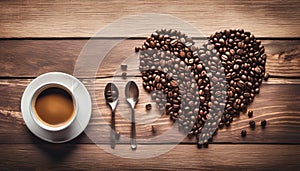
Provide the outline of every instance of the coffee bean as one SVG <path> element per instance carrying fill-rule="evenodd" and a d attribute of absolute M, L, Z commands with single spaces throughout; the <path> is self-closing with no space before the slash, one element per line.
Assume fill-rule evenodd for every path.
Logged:
<path fill-rule="evenodd" d="M 218 126 L 220 129 L 224 127 L 224 122 L 220 122 Z"/>
<path fill-rule="evenodd" d="M 247 135 L 247 131 L 246 130 L 242 130 L 241 132 L 241 136 L 244 137 L 248 136 Z"/>
<path fill-rule="evenodd" d="M 184 51 L 180 51 L 180 57 L 184 58 L 186 54 L 185 53 Z"/>
<path fill-rule="evenodd" d="M 223 61 L 227 61 L 228 60 L 228 56 L 226 55 L 222 55 L 221 58 Z"/>
<path fill-rule="evenodd" d="M 209 143 L 208 140 L 204 140 L 203 145 L 204 148 L 208 148 Z"/>
<path fill-rule="evenodd" d="M 246 85 L 245 84 L 244 82 L 240 80 L 240 81 L 237 82 L 238 87 L 242 88 Z"/>
<path fill-rule="evenodd" d="M 257 67 L 253 70 L 258 74 L 262 73 L 261 72 L 261 69 L 258 67 Z"/>
<path fill-rule="evenodd" d="M 127 73 L 125 72 L 122 73 L 122 78 L 125 79 L 126 79 L 127 75 Z"/>
<path fill-rule="evenodd" d="M 249 118 L 253 117 L 253 111 L 251 110 L 248 111 L 248 116 Z"/>
<path fill-rule="evenodd" d="M 265 81 L 268 81 L 269 77 L 269 73 L 265 73 L 264 78 Z"/>
<path fill-rule="evenodd" d="M 135 52 L 138 52 L 142 49 L 140 47 L 135 47 Z"/>
<path fill-rule="evenodd" d="M 203 145 L 203 143 L 199 143 L 198 141 L 197 146 L 198 147 L 196 148 L 201 149 Z"/>
<path fill-rule="evenodd" d="M 221 38 L 219 41 L 219 43 L 224 44 L 225 43 L 224 39 Z"/>
<path fill-rule="evenodd" d="M 255 91 L 256 94 L 259 94 L 260 90 L 259 88 L 256 88 Z"/>
<path fill-rule="evenodd" d="M 251 128 L 255 128 L 256 124 L 255 126 L 255 121 L 253 120 L 252 119 L 249 123 L 249 124 Z"/>
<path fill-rule="evenodd" d="M 242 75 L 241 78 L 244 82 L 245 81 L 247 80 L 247 76 L 246 75 Z"/>
<path fill-rule="evenodd" d="M 127 69 L 127 65 L 125 64 L 121 64 L 121 69 L 122 71 L 126 71 Z"/>
<path fill-rule="evenodd" d="M 177 87 L 178 85 L 178 83 L 174 80 L 173 79 L 170 83 L 172 87 Z"/>
<path fill-rule="evenodd" d="M 267 121 L 266 120 L 262 120 L 261 122 L 261 126 L 264 127 L 267 125 Z"/>
<path fill-rule="evenodd" d="M 152 106 L 151 104 L 146 104 L 145 108 L 147 109 L 145 110 L 151 110 Z"/>
<path fill-rule="evenodd" d="M 235 64 L 233 68 L 235 70 L 239 70 L 239 65 L 237 64 Z"/>
<path fill-rule="evenodd" d="M 249 97 L 252 95 L 248 92 L 245 92 L 244 95 L 244 97 L 248 98 Z"/>

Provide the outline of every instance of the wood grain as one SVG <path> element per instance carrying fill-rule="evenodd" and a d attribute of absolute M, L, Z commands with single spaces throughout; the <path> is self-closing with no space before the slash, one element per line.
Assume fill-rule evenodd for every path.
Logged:
<path fill-rule="evenodd" d="M 90 170 L 91 168 L 94 170 L 124 170 L 255 170 L 259 171 L 264 170 L 298 170 L 300 166 L 299 162 L 300 158 L 300 145 L 219 145 L 221 144 L 210 145 L 208 149 L 198 149 L 194 146 L 190 145 L 183 145 L 177 146 L 173 149 L 165 154 L 154 158 L 136 160 L 117 157 L 104 151 L 95 145 L 91 145 L 45 144 L 41 145 L 21 144 L 5 144 L 0 146 L 0 164 L 1 170 L 17 170 L 21 168 L 24 170 Z M 128 145 L 122 145 L 121 148 L 128 148 Z M 154 149 L 158 146 L 152 145 Z"/>
<path fill-rule="evenodd" d="M 65 2 L 61 1 L 33 0 L 17 0 L 13 1 L 1 1 L 0 12 L 0 144 L 0 170 L 146 170 L 300 170 L 300 108 L 299 103 L 300 91 L 300 54 L 300 4 L 297 0 L 278 1 L 257 0 L 243 2 L 234 0 L 224 1 L 207 0 L 167 1 L 154 0 L 150 1 L 140 1 L 136 0 L 126 1 L 117 0 L 107 1 L 98 1 L 90 0 L 84 1 L 74 0 Z M 185 138 L 180 144 L 166 154 L 154 158 L 137 160 L 121 158 L 106 152 L 94 144 L 109 147 L 109 136 L 108 123 L 110 119 L 110 112 L 103 100 L 103 88 L 108 81 L 117 81 L 122 90 L 125 81 L 134 80 L 141 85 L 136 61 L 131 63 L 135 59 L 134 47 L 141 45 L 144 40 L 138 38 L 122 41 L 115 37 L 128 37 L 134 30 L 138 30 L 140 34 L 134 36 L 148 36 L 153 30 L 162 28 L 159 22 L 167 21 L 164 14 L 155 23 L 152 18 L 133 17 L 131 21 L 117 27 L 110 24 L 123 17 L 147 13 L 167 14 L 179 18 L 166 23 L 163 27 L 183 30 L 191 30 L 189 23 L 197 29 L 189 32 L 189 36 L 205 38 L 217 31 L 230 28 L 242 28 L 263 39 L 262 43 L 266 47 L 267 59 L 267 69 L 271 76 L 270 81 L 262 85 L 261 92 L 250 107 L 254 112 L 254 120 L 259 124 L 260 120 L 267 119 L 269 125 L 263 130 L 259 125 L 252 131 L 248 126 L 249 119 L 245 114 L 234 120 L 231 127 L 220 130 L 213 140 L 208 149 L 196 149 L 195 139 Z M 93 104 L 93 115 L 86 132 L 66 144 L 49 144 L 39 139 L 30 132 L 23 121 L 20 109 L 21 96 L 25 88 L 31 80 L 44 72 L 61 71 L 80 77 L 82 82 L 91 90 L 95 87 L 95 96 Z M 137 111 L 139 147 L 162 148 L 169 145 L 176 145 L 175 140 L 179 133 L 149 142 L 149 138 L 155 138 L 169 130 L 173 124 L 169 120 L 167 116 L 160 116 L 156 110 L 154 103 L 150 101 L 149 95 L 141 90 L 141 97 L 136 109 Z M 116 115 L 117 130 L 121 132 L 121 137 L 116 148 L 129 149 L 128 138 L 130 125 L 127 114 L 128 108 L 122 96 Z M 99 30 L 110 25 L 111 27 L 97 36 L 103 37 L 92 41 L 101 43 L 89 49 L 87 54 L 95 58 L 87 60 L 78 60 L 83 48 L 91 37 Z M 120 80 L 120 63 L 129 63 L 128 75 L 138 77 L 129 77 L 125 80 Z M 91 70 L 99 67 L 95 60 L 100 52 L 110 51 L 101 65 L 99 70 Z M 154 106 L 150 113 L 145 111 L 145 104 L 151 102 Z M 246 129 L 248 133 L 247 138 L 241 138 L 240 133 L 241 129 Z M 158 129 L 156 134 L 151 133 L 152 124 Z M 128 56 L 132 56 L 131 61 L 124 61 Z M 84 78 L 96 76 L 96 80 Z"/>
<path fill-rule="evenodd" d="M 300 37 L 300 19 L 299 4 L 297 0 L 279 1 L 269 1 L 263 0 L 242 2 L 233 0 L 227 1 L 195 0 L 181 1 L 162 1 L 158 0 L 146 1 L 139 1 L 135 0 L 126 2 L 118 0 L 108 1 L 94 1 L 90 0 L 82 2 L 78 0 L 69 2 L 49 1 L 44 0 L 40 1 L 30 0 L 23 1 L 20 0 L 16 1 L 2 1 L 0 9 L 0 37 L 90 37 L 99 29 L 125 16 L 147 13 L 156 13 L 169 14 L 189 23 L 201 31 L 206 37 L 217 31 L 229 28 L 241 28 L 248 30 L 261 37 Z M 147 24 L 140 26 L 146 31 L 146 27 L 153 27 L 155 23 L 148 21 L 143 21 Z M 139 17 L 136 16 L 130 27 L 134 28 L 138 27 Z M 119 29 L 116 36 L 121 36 L 129 34 L 121 31 L 125 29 Z M 161 19 L 165 18 L 162 15 Z"/>
<path fill-rule="evenodd" d="M 78 77 L 91 77 L 95 75 L 98 77 L 104 77 L 111 76 L 122 73 L 120 71 L 116 72 L 115 71 L 120 70 L 120 64 L 129 60 L 132 62 L 128 64 L 128 69 L 127 74 L 133 76 L 140 75 L 137 64 L 138 64 L 138 57 L 134 52 L 134 47 L 142 45 L 143 39 L 132 40 L 132 39 L 122 41 L 118 39 L 99 39 L 91 41 L 90 48 L 85 48 L 86 51 L 81 51 L 84 47 L 88 40 L 0 40 L 0 71 L 1 69 L 0 77 L 35 77 L 45 72 L 58 71 L 74 74 Z M 300 40 L 263 40 L 262 43 L 265 47 L 267 56 L 267 65 L 266 67 L 271 76 L 278 77 L 300 77 Z M 97 62 L 99 57 L 104 50 L 109 50 L 108 54 L 106 54 L 103 62 L 99 66 Z M 110 51 L 110 44 L 114 45 Z M 74 72 L 74 67 L 76 67 L 76 72 Z M 77 57 L 81 55 L 82 59 Z M 113 44 L 117 42 L 117 45 Z"/>
<path fill-rule="evenodd" d="M 291 143 L 300 144 L 300 108 L 299 103 L 300 91 L 300 80 L 296 79 L 270 79 L 270 81 L 264 83 L 261 88 L 261 92 L 249 109 L 254 111 L 254 116 L 252 119 L 257 122 L 257 129 L 251 130 L 248 125 L 249 119 L 246 114 L 242 114 L 239 118 L 235 118 L 230 128 L 225 128 L 219 131 L 218 135 L 214 137 L 214 143 Z M 120 99 L 116 114 L 116 130 L 121 132 L 121 137 L 118 143 L 129 143 L 128 139 L 130 131 L 129 113 L 130 114 L 129 108 L 124 99 L 124 87 L 127 81 L 134 80 L 141 87 L 141 79 L 138 77 L 129 77 L 125 80 L 118 77 L 114 78 L 109 78 L 93 80 L 88 79 L 82 80 L 90 92 L 93 98 L 93 116 L 85 133 L 70 143 L 91 143 L 90 138 L 96 143 L 109 143 L 109 135 L 110 111 L 104 100 L 103 91 L 107 82 L 115 82 L 119 88 L 120 92 Z M 1 79 L 0 84 L 0 143 L 44 143 L 30 133 L 23 121 L 20 110 L 20 103 L 22 94 L 25 88 L 32 79 L 15 79 L 5 80 Z M 160 138 L 161 135 L 166 135 L 166 131 L 171 130 L 174 123 L 168 119 L 168 116 L 160 115 L 156 107 L 155 103 L 151 101 L 149 94 L 141 88 L 140 93 L 139 103 L 136 107 L 136 114 L 138 143 L 175 143 L 182 134 L 176 130 L 176 124 L 173 128 L 177 131 L 167 136 Z M 259 122 L 264 119 L 268 121 L 267 127 L 263 129 L 259 126 Z M 249 132 L 247 138 L 241 138 L 240 133 L 243 128 Z M 150 112 L 145 111 L 145 104 L 150 103 L 154 106 Z M 196 143 L 195 139 L 186 138 L 181 143 Z M 152 124 L 157 130 L 157 134 L 152 134 L 151 129 Z M 93 88 L 97 94 L 92 93 Z"/>

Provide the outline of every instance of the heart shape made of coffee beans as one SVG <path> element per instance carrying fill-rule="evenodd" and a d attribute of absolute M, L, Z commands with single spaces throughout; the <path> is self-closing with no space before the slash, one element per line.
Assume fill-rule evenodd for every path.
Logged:
<path fill-rule="evenodd" d="M 217 123 L 220 129 L 225 125 L 229 126 L 233 118 L 246 111 L 248 106 L 253 102 L 255 95 L 259 93 L 259 88 L 264 78 L 268 76 L 265 72 L 266 55 L 264 53 L 264 48 L 260 41 L 255 39 L 254 35 L 243 30 L 228 30 L 217 32 L 210 37 L 209 40 L 200 47 L 196 47 L 194 41 L 189 37 L 180 31 L 163 29 L 155 32 L 146 40 L 142 46 L 136 48 L 136 53 L 141 49 L 139 56 L 140 60 L 140 64 L 139 68 L 142 74 L 144 88 L 156 102 L 160 110 L 166 112 L 173 121 L 178 120 L 179 128 L 190 135 L 197 135 L 203 131 L 205 123 L 214 127 Z M 219 107 L 211 109 L 212 104 L 223 104 L 225 108 Z M 208 137 L 215 133 L 209 131 L 210 127 L 205 127 Z M 209 124 L 207 118 L 211 118 Z M 211 74 L 209 78 L 207 74 Z M 164 95 L 168 98 L 164 99 Z"/>

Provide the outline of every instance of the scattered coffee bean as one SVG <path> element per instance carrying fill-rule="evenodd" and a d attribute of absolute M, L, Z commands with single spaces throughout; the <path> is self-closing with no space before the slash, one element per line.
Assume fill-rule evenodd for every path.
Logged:
<path fill-rule="evenodd" d="M 151 104 L 146 104 L 145 108 L 147 109 L 145 110 L 151 110 L 152 106 Z"/>
<path fill-rule="evenodd" d="M 126 79 L 127 75 L 127 73 L 125 72 L 122 73 L 122 78 L 125 79 Z"/>
<path fill-rule="evenodd" d="M 261 126 L 264 127 L 267 125 L 267 121 L 266 120 L 262 120 L 261 122 Z"/>
<path fill-rule="evenodd" d="M 121 69 L 122 71 L 126 71 L 127 69 L 127 65 L 125 64 L 121 64 Z"/>
<path fill-rule="evenodd" d="M 248 111 L 248 116 L 249 118 L 253 117 L 253 111 L 251 110 Z"/>
<path fill-rule="evenodd" d="M 255 128 L 256 124 L 254 120 L 251 120 L 249 123 L 249 124 L 251 128 Z"/>
<path fill-rule="evenodd" d="M 247 135 L 247 131 L 246 130 L 242 130 L 241 132 L 241 136 L 244 137 L 248 136 Z"/>

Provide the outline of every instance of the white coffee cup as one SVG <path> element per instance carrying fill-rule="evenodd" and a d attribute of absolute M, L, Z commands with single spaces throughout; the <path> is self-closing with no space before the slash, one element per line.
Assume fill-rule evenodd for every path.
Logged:
<path fill-rule="evenodd" d="M 36 124 L 42 128 L 48 131 L 60 131 L 67 128 L 72 124 L 78 113 L 78 100 L 74 97 L 74 93 L 72 87 L 70 88 L 58 82 L 46 82 L 35 89 L 32 95 L 31 99 L 30 112 L 31 116 Z M 63 99 L 63 96 L 69 96 L 72 104 L 72 113 L 70 113 L 70 105 L 63 105 L 63 102 L 67 104 L 68 99 Z M 57 122 L 57 125 L 52 123 Z M 63 113 L 67 110 L 68 112 Z M 64 91 L 64 95 L 63 94 Z"/>

